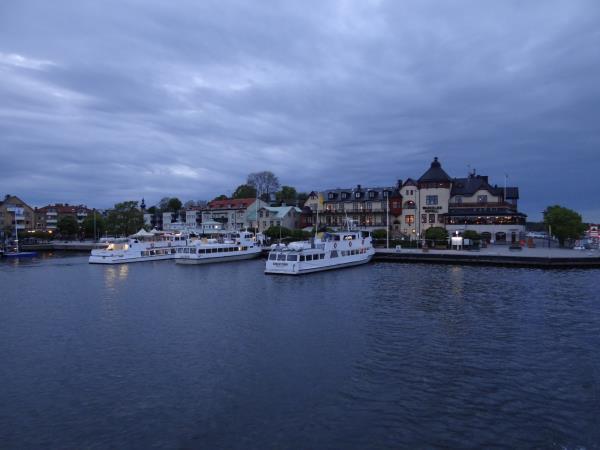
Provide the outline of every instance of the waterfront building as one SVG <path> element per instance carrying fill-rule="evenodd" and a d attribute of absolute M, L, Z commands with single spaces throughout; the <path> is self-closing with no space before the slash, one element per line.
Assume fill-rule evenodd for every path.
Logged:
<path fill-rule="evenodd" d="M 417 188 L 416 205 L 419 212 L 419 231 L 422 235 L 428 228 L 435 227 L 444 227 L 449 204 L 452 182 L 451 177 L 443 170 L 437 157 L 435 157 L 429 168 L 417 181 Z"/>
<path fill-rule="evenodd" d="M 403 200 L 401 216 L 400 217 L 400 234 L 404 236 L 408 236 L 412 239 L 416 238 L 417 234 L 417 212 L 418 214 L 417 206 L 418 186 L 417 181 L 409 177 L 403 184 L 400 192 Z"/>
<path fill-rule="evenodd" d="M 400 192 L 401 180 L 396 186 L 382 187 L 364 187 L 360 184 L 353 188 L 342 189 L 340 188 L 327 190 L 320 193 L 314 192 L 310 193 L 305 205 L 312 210 L 314 224 L 317 220 L 317 210 L 319 227 L 327 227 L 339 229 L 344 227 L 348 220 L 352 220 L 353 224 L 367 230 L 386 228 L 389 222 L 391 231 L 400 231 L 400 221 L 402 214 L 402 196 Z"/>
<path fill-rule="evenodd" d="M 457 232 L 462 233 L 466 230 L 473 230 L 482 235 L 483 239 L 489 242 L 493 241 L 497 243 L 512 242 L 520 240 L 525 231 L 526 215 L 518 211 L 517 206 L 519 191 L 517 187 L 501 187 L 489 185 L 488 176 L 477 175 L 474 170 L 467 178 L 453 178 L 452 183 L 451 195 L 446 218 L 446 227 L 449 232 L 453 233 Z"/>
<path fill-rule="evenodd" d="M 271 227 L 275 226 L 279 226 L 290 229 L 295 229 L 300 227 L 300 222 L 302 210 L 299 207 L 283 205 L 278 207 L 264 206 L 258 209 L 258 222 L 257 219 L 256 211 L 250 211 L 248 218 L 250 227 L 257 229 L 260 233 Z"/>
<path fill-rule="evenodd" d="M 202 212 L 202 223 L 209 221 L 215 221 L 223 224 L 223 228 L 227 231 L 243 230 L 252 226 L 249 219 L 249 214 L 255 213 L 259 209 L 269 205 L 262 200 L 254 198 L 243 198 L 241 199 L 232 199 L 214 200 L 208 203 L 206 208 Z"/>
<path fill-rule="evenodd" d="M 0 201 L 0 231 L 4 234 L 8 234 L 12 236 L 14 234 L 15 228 L 20 231 L 28 231 L 34 229 L 35 216 L 34 215 L 34 209 L 31 207 L 18 197 L 13 195 L 6 195 L 2 201 Z"/>
<path fill-rule="evenodd" d="M 57 231 L 58 223 L 62 217 L 71 216 L 75 218 L 80 226 L 88 215 L 93 214 L 93 210 L 84 205 L 73 205 L 57 203 L 58 204 L 52 204 L 39 208 L 35 208 L 34 212 L 35 220 L 35 229 L 39 231 L 53 232 Z"/>

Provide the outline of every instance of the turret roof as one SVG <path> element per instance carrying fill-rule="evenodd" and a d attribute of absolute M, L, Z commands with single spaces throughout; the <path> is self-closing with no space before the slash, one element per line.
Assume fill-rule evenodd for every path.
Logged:
<path fill-rule="evenodd" d="M 444 182 L 451 181 L 450 176 L 442 169 L 437 157 L 435 157 L 429 169 L 419 178 L 418 182 Z"/>

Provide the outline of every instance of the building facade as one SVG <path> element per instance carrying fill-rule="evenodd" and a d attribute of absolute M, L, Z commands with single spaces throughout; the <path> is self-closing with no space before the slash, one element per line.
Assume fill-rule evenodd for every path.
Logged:
<path fill-rule="evenodd" d="M 214 221 L 222 223 L 225 230 L 229 231 L 242 230 L 252 226 L 249 215 L 264 207 L 269 205 L 262 200 L 254 198 L 244 198 L 242 199 L 234 199 L 214 200 L 208 203 L 207 207 L 202 212 L 202 222 L 210 221 Z"/>
<path fill-rule="evenodd" d="M 402 197 L 399 187 L 403 183 L 399 182 L 396 186 L 384 187 L 365 187 L 358 185 L 353 188 L 327 190 L 320 193 L 314 192 L 310 193 L 305 205 L 313 211 L 313 224 L 318 222 L 319 227 L 342 228 L 349 222 L 354 226 L 370 230 L 385 228 L 389 225 L 391 231 L 400 231 L 400 220 L 402 213 Z"/>
<path fill-rule="evenodd" d="M 93 214 L 93 210 L 84 205 L 55 204 L 34 209 L 35 217 L 35 229 L 39 231 L 53 232 L 57 231 L 58 223 L 62 217 L 71 216 L 75 218 L 80 226 L 81 226 L 86 217 Z"/>
<path fill-rule="evenodd" d="M 248 219 L 251 227 L 256 229 L 257 228 L 259 232 L 263 232 L 269 228 L 278 226 L 290 229 L 295 229 L 300 227 L 302 210 L 300 208 L 293 206 L 281 206 L 279 207 L 263 206 L 256 212 L 252 210 L 249 214 Z M 257 218 L 257 212 L 258 214 L 258 221 Z"/>
<path fill-rule="evenodd" d="M 22 231 L 26 231 L 33 230 L 35 221 L 34 210 L 19 197 L 11 195 L 6 195 L 2 201 L 0 201 L 0 232 L 5 236 L 7 235 L 14 236 L 15 230 Z"/>

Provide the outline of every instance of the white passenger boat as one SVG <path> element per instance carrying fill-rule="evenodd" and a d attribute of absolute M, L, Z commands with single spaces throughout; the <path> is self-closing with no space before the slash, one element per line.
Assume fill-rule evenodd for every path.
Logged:
<path fill-rule="evenodd" d="M 182 249 L 178 249 L 179 254 L 176 260 L 176 264 L 201 264 L 239 260 L 250 259 L 258 257 L 261 253 L 262 249 L 252 233 L 244 231 L 240 232 L 218 235 L 216 237 L 199 239 Z"/>
<path fill-rule="evenodd" d="M 142 229 L 139 232 L 126 238 L 119 238 L 108 241 L 106 249 L 93 249 L 89 258 L 89 263 L 102 264 L 116 264 L 149 261 L 172 259 L 176 259 L 178 254 L 178 249 L 187 247 L 190 242 L 187 236 L 179 233 L 167 233 L 158 231 L 148 232 Z"/>
<path fill-rule="evenodd" d="M 283 274 L 296 275 L 353 266 L 368 263 L 372 258 L 375 252 L 372 243 L 370 233 L 365 231 L 343 231 L 337 232 L 325 233 L 308 241 L 293 242 L 287 245 L 272 245 L 266 264 L 265 273 L 272 274 Z"/>

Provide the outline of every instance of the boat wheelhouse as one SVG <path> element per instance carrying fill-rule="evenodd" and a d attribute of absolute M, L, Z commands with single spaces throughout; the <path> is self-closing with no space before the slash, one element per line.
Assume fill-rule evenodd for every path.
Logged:
<path fill-rule="evenodd" d="M 353 266 L 368 263 L 372 258 L 374 254 L 370 233 L 366 231 L 339 231 L 341 232 L 324 233 L 308 241 L 293 242 L 287 245 L 273 245 L 267 259 L 265 273 L 272 274 L 281 274 L 296 275 Z"/>

